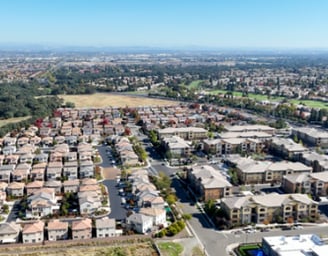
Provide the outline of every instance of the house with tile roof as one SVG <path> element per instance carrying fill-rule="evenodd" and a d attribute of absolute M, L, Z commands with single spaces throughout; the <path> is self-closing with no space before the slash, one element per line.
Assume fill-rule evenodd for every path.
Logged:
<path fill-rule="evenodd" d="M 37 221 L 37 222 L 25 224 L 22 231 L 22 237 L 23 243 L 40 243 L 44 241 L 44 222 L 40 221 Z"/>

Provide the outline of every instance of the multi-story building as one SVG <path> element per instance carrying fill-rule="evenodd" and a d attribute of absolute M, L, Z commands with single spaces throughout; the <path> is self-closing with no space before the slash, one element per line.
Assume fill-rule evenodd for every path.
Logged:
<path fill-rule="evenodd" d="M 221 209 L 225 211 L 233 225 L 239 225 L 253 223 L 264 223 L 281 222 L 279 221 L 287 222 L 290 217 L 295 221 L 299 221 L 306 219 L 314 220 L 317 218 L 318 210 L 318 203 L 310 199 L 307 195 L 301 194 L 279 194 L 273 193 L 271 194 L 240 197 L 230 197 L 221 199 Z"/>
<path fill-rule="evenodd" d="M 282 186 L 285 192 L 290 193 L 300 193 L 311 194 L 315 196 L 324 196 L 328 195 L 328 171 L 323 171 L 325 172 L 320 172 L 308 174 L 303 173 L 303 174 L 286 175 L 283 179 Z"/>
<path fill-rule="evenodd" d="M 280 183 L 282 180 L 284 175 L 298 173 L 312 173 L 312 168 L 301 163 L 297 162 L 281 161 L 282 162 L 260 161 L 254 160 L 250 158 L 246 158 L 235 155 L 227 157 L 227 160 L 235 169 L 237 173 L 240 183 L 245 184 L 268 183 Z"/>
<path fill-rule="evenodd" d="M 162 143 L 166 151 L 170 152 L 170 154 L 172 157 L 173 158 L 188 158 L 191 154 L 191 148 L 190 143 L 187 142 L 183 139 L 177 136 L 174 136 L 170 137 L 164 137 L 162 141 Z"/>
<path fill-rule="evenodd" d="M 217 199 L 228 196 L 232 194 L 232 186 L 222 174 L 217 170 L 215 170 L 212 166 L 206 165 L 204 166 L 196 166 L 191 168 L 187 170 L 187 176 L 189 183 L 194 190 L 200 197 L 202 200 L 207 201 L 211 199 Z"/>
<path fill-rule="evenodd" d="M 303 141 L 303 142 L 312 146 L 325 147 L 323 148 L 328 147 L 328 132 L 321 130 L 313 128 L 303 127 L 299 127 L 297 128 L 293 128 L 292 131 L 292 135 Z"/>
<path fill-rule="evenodd" d="M 183 139 L 188 140 L 194 141 L 206 139 L 208 136 L 208 132 L 207 130 L 203 128 L 193 127 L 186 127 L 174 128 L 170 127 L 168 128 L 161 129 L 157 130 L 159 139 L 163 139 L 164 137 L 168 137 L 177 136 Z"/>

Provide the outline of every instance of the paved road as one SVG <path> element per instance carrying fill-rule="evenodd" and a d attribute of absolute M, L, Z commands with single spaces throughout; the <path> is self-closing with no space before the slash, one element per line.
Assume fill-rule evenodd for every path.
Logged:
<path fill-rule="evenodd" d="M 126 217 L 127 211 L 123 206 L 121 203 L 121 196 L 118 195 L 118 189 L 116 186 L 117 182 L 116 177 L 116 175 L 120 173 L 118 169 L 114 168 L 110 161 L 109 160 L 106 151 L 107 146 L 99 146 L 98 148 L 99 154 L 101 155 L 103 162 L 99 165 L 103 168 L 108 171 L 115 171 L 115 173 L 111 175 L 107 175 L 112 178 L 111 179 L 107 179 L 102 182 L 107 188 L 109 194 L 110 204 L 111 211 L 109 215 L 108 214 L 109 218 L 114 218 L 119 221 L 124 220 Z"/>

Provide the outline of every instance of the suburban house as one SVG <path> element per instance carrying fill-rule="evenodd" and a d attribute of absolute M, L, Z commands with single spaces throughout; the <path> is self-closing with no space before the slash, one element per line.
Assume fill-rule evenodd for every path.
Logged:
<path fill-rule="evenodd" d="M 117 236 L 116 229 L 116 223 L 115 219 L 104 217 L 105 218 L 98 219 L 97 218 L 95 222 L 96 232 L 96 236 L 97 238 L 112 237 Z"/>
<path fill-rule="evenodd" d="M 90 160 L 85 160 L 87 161 L 82 161 L 80 162 L 79 177 L 81 179 L 86 178 L 90 178 L 94 177 L 94 166 L 92 161 Z"/>
<path fill-rule="evenodd" d="M 72 229 L 72 239 L 75 240 L 88 239 L 92 238 L 92 223 L 91 219 L 87 218 L 86 219 L 78 220 L 73 221 L 71 229 Z"/>
<path fill-rule="evenodd" d="M 35 156 L 33 160 L 35 163 L 47 163 L 48 161 L 48 154 L 42 153 L 36 155 Z"/>
<path fill-rule="evenodd" d="M 62 182 L 59 180 L 49 180 L 44 183 L 44 187 L 47 188 L 53 189 L 55 192 L 55 194 L 60 195 L 62 191 Z"/>
<path fill-rule="evenodd" d="M 35 180 L 44 181 L 45 177 L 46 163 L 38 163 L 40 164 L 35 164 L 32 168 L 31 173 L 30 171 L 30 176 L 31 180 Z"/>
<path fill-rule="evenodd" d="M 195 192 L 200 196 L 201 200 L 206 201 L 213 199 L 217 199 L 228 196 L 232 195 L 232 186 L 228 180 L 219 172 L 221 171 L 215 170 L 212 166 L 206 165 L 202 166 L 195 166 L 187 170 L 187 178 L 189 183 Z"/>
<path fill-rule="evenodd" d="M 43 188 L 39 190 L 38 190 L 28 197 L 27 201 L 28 203 L 28 207 L 26 210 L 26 218 L 44 217 L 55 213 L 59 210 L 60 206 L 57 204 L 57 200 L 55 196 L 54 190 L 49 188 Z"/>
<path fill-rule="evenodd" d="M 44 241 L 44 222 L 40 221 L 36 221 L 38 222 L 25 224 L 22 231 L 23 243 L 40 243 Z"/>
<path fill-rule="evenodd" d="M 165 203 L 164 199 L 160 196 L 159 195 L 158 191 L 149 190 L 145 190 L 140 192 L 136 195 L 138 199 L 138 206 L 141 207 L 149 207 L 164 208 L 164 203 Z"/>
<path fill-rule="evenodd" d="M 56 161 L 52 162 L 49 162 L 46 171 L 46 179 L 49 180 L 60 180 L 62 173 L 63 166 L 62 162 Z"/>
<path fill-rule="evenodd" d="M 289 218 L 296 222 L 307 218 L 314 220 L 317 218 L 318 210 L 318 203 L 309 198 L 307 195 L 301 194 L 281 194 L 271 193 L 271 194 L 251 196 L 222 198 L 221 201 L 221 209 L 228 215 L 232 225 L 238 225 L 254 223 L 263 223 L 267 222 L 270 223 L 283 221 L 287 222 Z"/>
<path fill-rule="evenodd" d="M 133 213 L 133 214 L 126 218 L 126 223 L 128 228 L 132 229 L 137 232 L 143 234 L 150 232 L 153 226 L 153 219 L 152 217 L 137 213 Z"/>
<path fill-rule="evenodd" d="M 39 190 L 43 187 L 44 183 L 43 181 L 39 181 L 37 180 L 26 184 L 25 187 L 27 196 L 28 195 L 30 195 Z"/>
<path fill-rule="evenodd" d="M 78 178 L 78 163 L 79 162 L 75 161 L 64 162 L 63 173 L 63 177 L 67 178 L 69 180 L 73 180 Z"/>
<path fill-rule="evenodd" d="M 0 242 L 1 244 L 10 243 L 16 243 L 20 240 L 19 239 L 21 228 L 21 226 L 13 222 L 6 222 L 0 224 Z"/>
<path fill-rule="evenodd" d="M 166 223 L 166 211 L 165 209 L 155 208 L 141 208 L 139 211 L 139 213 L 147 216 L 152 217 L 153 221 L 153 225 L 156 226 L 161 225 L 165 225 Z"/>
<path fill-rule="evenodd" d="M 56 219 L 49 222 L 48 223 L 47 229 L 48 231 L 48 240 L 51 241 L 64 240 L 68 239 L 68 222 L 61 221 Z"/>
<path fill-rule="evenodd" d="M 19 197 L 25 196 L 24 195 L 24 193 L 25 183 L 17 182 L 12 182 L 8 184 L 7 190 L 8 196 Z"/>
<path fill-rule="evenodd" d="M 9 183 L 11 178 L 11 174 L 13 171 L 15 167 L 15 165 L 4 165 L 0 166 L 0 181 L 4 182 Z"/>
<path fill-rule="evenodd" d="M 102 205 L 100 198 L 98 193 L 94 191 L 86 191 L 84 192 L 80 192 L 78 193 L 80 212 L 82 214 L 91 214 L 98 210 Z"/>
<path fill-rule="evenodd" d="M 77 193 L 79 189 L 80 181 L 77 179 L 73 179 L 71 180 L 67 180 L 63 182 L 64 193 L 69 193 L 67 192 L 73 193 Z"/>

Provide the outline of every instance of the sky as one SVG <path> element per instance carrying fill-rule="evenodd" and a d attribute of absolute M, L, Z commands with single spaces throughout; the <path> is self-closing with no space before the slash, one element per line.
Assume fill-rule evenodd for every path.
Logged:
<path fill-rule="evenodd" d="M 32 44 L 70 46 L 92 46 L 99 47 L 109 46 L 124 47 L 128 46 L 159 47 L 182 47 L 247 48 L 328 48 L 328 0 L 323 0 L 0 0 L 0 44 Z"/>

